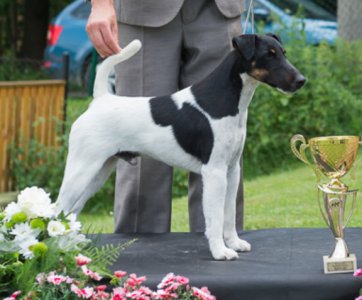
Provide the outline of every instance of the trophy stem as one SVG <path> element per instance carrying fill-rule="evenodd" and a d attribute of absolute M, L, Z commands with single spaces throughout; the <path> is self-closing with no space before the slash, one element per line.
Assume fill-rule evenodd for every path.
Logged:
<path fill-rule="evenodd" d="M 344 239 L 340 237 L 336 237 L 338 238 L 335 238 L 335 247 L 333 251 L 330 255 L 329 258 L 334 258 L 332 259 L 339 258 L 345 258 L 349 257 L 350 253 L 347 245 Z"/>

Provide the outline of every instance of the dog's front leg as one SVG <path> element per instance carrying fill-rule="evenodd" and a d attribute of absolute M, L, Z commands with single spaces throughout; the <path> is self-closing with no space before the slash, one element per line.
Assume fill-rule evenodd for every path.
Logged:
<path fill-rule="evenodd" d="M 203 209 L 205 217 L 206 227 L 205 235 L 208 239 L 210 250 L 214 259 L 219 260 L 230 260 L 235 259 L 239 256 L 235 251 L 226 247 L 223 238 L 224 207 L 227 185 L 227 170 L 218 168 L 204 166 L 201 171 L 203 183 Z"/>
<path fill-rule="evenodd" d="M 247 242 L 239 238 L 237 233 L 235 221 L 236 219 L 236 200 L 237 194 L 240 178 L 240 168 L 239 163 L 237 163 L 229 169 L 227 175 L 227 187 L 225 203 L 224 218 L 224 225 L 223 229 L 225 242 L 227 246 L 236 251 L 242 251 L 242 252 L 251 250 L 251 245 Z"/>

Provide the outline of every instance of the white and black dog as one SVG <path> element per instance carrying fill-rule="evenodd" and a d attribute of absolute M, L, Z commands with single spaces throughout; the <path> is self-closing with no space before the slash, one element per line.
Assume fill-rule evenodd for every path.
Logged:
<path fill-rule="evenodd" d="M 119 53 L 106 59 L 98 70 L 95 83 L 94 99 L 87 111 L 78 118 L 72 126 L 69 141 L 69 150 L 64 178 L 57 203 L 58 210 L 79 213 L 87 201 L 103 184 L 115 167 L 117 159 L 121 158 L 129 160 L 135 155 L 145 155 L 164 162 L 169 165 L 183 168 L 202 175 L 203 184 L 203 210 L 206 222 L 206 234 L 212 255 L 217 260 L 230 260 L 238 257 L 237 251 L 250 251 L 251 247 L 246 241 L 239 239 L 235 226 L 236 195 L 239 182 L 240 167 L 239 163 L 242 153 L 246 136 L 247 109 L 258 83 L 262 82 L 286 92 L 294 92 L 304 84 L 305 79 L 296 68 L 289 63 L 278 37 L 274 35 L 243 35 L 233 39 L 234 50 L 230 52 L 221 64 L 207 77 L 198 83 L 168 96 L 154 97 L 121 97 L 107 93 L 107 78 L 112 67 L 134 55 L 142 47 L 138 40 L 132 42 Z"/>

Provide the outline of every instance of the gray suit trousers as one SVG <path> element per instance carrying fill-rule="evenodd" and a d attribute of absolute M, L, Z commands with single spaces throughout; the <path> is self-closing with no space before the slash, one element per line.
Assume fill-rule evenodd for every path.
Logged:
<path fill-rule="evenodd" d="M 186 0 L 176 17 L 164 26 L 158 27 L 135 26 L 119 22 L 119 40 L 122 48 L 135 38 L 141 40 L 143 46 L 140 52 L 127 61 L 122 63 L 116 67 L 116 94 L 124 96 L 156 96 L 167 95 L 200 81 L 216 67 L 231 50 L 231 38 L 241 34 L 241 23 L 240 16 L 232 18 L 226 18 L 219 10 L 214 1 L 206 0 Z M 115 232 L 163 233 L 170 231 L 173 169 L 169 166 L 149 158 L 142 157 L 137 159 L 136 166 L 120 160 L 117 167 L 115 206 Z M 202 181 L 199 175 L 191 173 L 189 177 L 189 223 L 191 232 L 204 232 L 205 224 L 202 209 Z M 243 192 L 241 183 L 237 203 L 237 228 L 242 229 L 243 201 Z"/>

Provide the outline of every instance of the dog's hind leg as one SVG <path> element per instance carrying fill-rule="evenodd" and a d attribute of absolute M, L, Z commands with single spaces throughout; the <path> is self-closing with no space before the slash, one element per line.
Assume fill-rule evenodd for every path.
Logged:
<path fill-rule="evenodd" d="M 201 171 L 203 183 L 203 209 L 205 217 L 206 227 L 205 235 L 208 239 L 210 250 L 215 260 L 229 260 L 236 259 L 239 255 L 233 250 L 226 247 L 223 238 L 223 234 L 224 204 L 225 200 L 227 183 L 226 176 L 226 169 L 225 171 L 219 168 L 203 166 Z"/>
<path fill-rule="evenodd" d="M 224 217 L 224 223 L 223 227 L 224 235 L 225 242 L 228 247 L 236 251 L 251 251 L 251 245 L 247 242 L 239 238 L 237 232 L 235 223 L 236 217 L 236 200 L 238 188 L 240 177 L 240 167 L 238 162 L 228 171 L 227 180 L 227 189 L 225 202 Z"/>
<path fill-rule="evenodd" d="M 68 158 L 65 174 L 58 198 L 57 203 L 57 211 L 63 211 L 66 213 L 73 212 L 78 214 L 84 206 L 87 200 L 97 192 L 104 183 L 115 168 L 117 157 L 111 157 L 106 160 L 102 159 L 85 160 L 84 157 L 76 161 Z"/>

